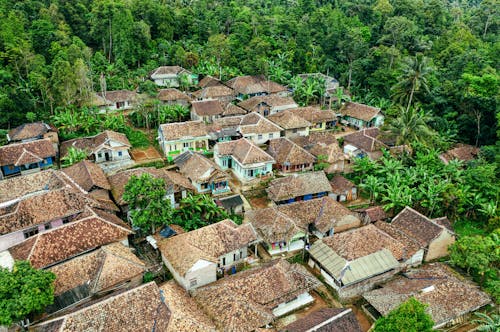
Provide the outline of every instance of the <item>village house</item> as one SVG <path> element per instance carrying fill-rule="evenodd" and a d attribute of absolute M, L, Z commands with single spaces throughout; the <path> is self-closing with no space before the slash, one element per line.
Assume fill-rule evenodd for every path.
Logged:
<path fill-rule="evenodd" d="M 0 165 L 1 169 L 0 178 L 22 175 L 38 172 L 43 169 L 50 168 L 54 164 L 56 156 L 56 151 L 51 140 L 47 138 L 38 140 L 18 143 L 14 143 L 0 147 Z"/>
<path fill-rule="evenodd" d="M 310 132 L 309 136 L 305 137 L 296 137 L 291 139 L 296 143 L 315 156 L 318 163 L 327 163 L 328 167 L 323 170 L 328 174 L 337 173 L 346 173 L 351 171 L 351 161 L 348 155 L 341 150 L 335 134 L 328 132 Z"/>
<path fill-rule="evenodd" d="M 357 188 L 355 184 L 348 180 L 344 177 L 340 175 L 335 175 L 330 182 L 332 190 L 332 196 L 336 201 L 341 202 L 356 200 L 357 198 Z"/>
<path fill-rule="evenodd" d="M 213 161 L 198 153 L 190 151 L 186 151 L 174 159 L 174 163 L 178 167 L 181 174 L 190 180 L 198 193 L 210 193 L 214 195 L 230 192 L 229 183 L 230 176 L 225 172 Z"/>
<path fill-rule="evenodd" d="M 187 290 L 191 290 L 216 281 L 219 269 L 219 274 L 244 261 L 248 254 L 248 247 L 257 244 L 257 235 L 250 224 L 237 225 L 231 220 L 227 219 L 186 233 L 174 236 L 166 239 L 162 239 L 157 243 L 164 263 L 178 283 Z"/>
<path fill-rule="evenodd" d="M 164 105 L 179 105 L 189 107 L 192 100 L 188 95 L 181 91 L 177 89 L 173 88 L 169 88 L 165 89 L 161 89 L 158 94 L 157 99 Z"/>
<path fill-rule="evenodd" d="M 469 321 L 471 313 L 491 303 L 489 296 L 481 291 L 471 282 L 457 275 L 457 273 L 443 263 L 432 263 L 413 270 L 408 271 L 385 284 L 380 288 L 367 292 L 363 296 L 371 308 L 370 312 L 376 312 L 382 316 L 385 316 L 412 297 L 427 306 L 425 310 L 431 317 L 435 324 L 433 329 L 447 329 L 455 325 Z"/>
<path fill-rule="evenodd" d="M 59 142 L 57 130 L 54 126 L 47 124 L 43 122 L 34 122 L 32 123 L 26 123 L 15 128 L 10 130 L 6 136 L 9 143 L 27 142 L 32 141 L 44 139 L 49 139 L 52 143 L 56 152 L 58 152 L 58 146 Z"/>
<path fill-rule="evenodd" d="M 151 73 L 150 77 L 154 82 L 157 86 L 171 88 L 177 88 L 181 86 L 190 85 L 198 85 L 198 75 L 194 74 L 183 68 L 179 66 L 162 66 L 157 68 Z"/>
<path fill-rule="evenodd" d="M 294 100 L 290 97 L 283 97 L 276 95 L 267 95 L 265 96 L 255 96 L 245 100 L 238 103 L 238 106 L 244 109 L 248 112 L 256 112 L 264 116 L 270 115 L 290 109 L 297 108 L 298 106 Z"/>
<path fill-rule="evenodd" d="M 235 194 L 237 195 L 233 195 L 227 196 L 214 198 L 214 202 L 219 206 L 223 208 L 230 214 L 232 214 L 243 215 L 245 211 L 243 199 L 242 199 L 240 194 Z"/>
<path fill-rule="evenodd" d="M 195 121 L 200 120 L 206 123 L 212 123 L 216 119 L 220 118 L 224 112 L 224 109 L 220 101 L 213 99 L 208 100 L 194 101 L 191 102 L 191 120 Z"/>
<path fill-rule="evenodd" d="M 38 233 L 28 238 L 22 242 L 8 249 L 11 256 L 16 260 L 28 260 L 34 268 L 45 268 L 74 257 L 106 244 L 117 242 L 121 242 L 128 247 L 128 236 L 132 234 L 131 228 L 116 216 L 98 209 L 88 207 L 73 221 L 62 225 L 56 228 L 50 229 L 42 233 Z"/>
<path fill-rule="evenodd" d="M 352 210 L 357 213 L 359 218 L 362 220 L 363 225 L 365 225 L 379 221 L 385 221 L 389 218 L 388 217 L 386 213 L 381 206 L 371 206 L 371 207 Z"/>
<path fill-rule="evenodd" d="M 380 108 L 370 106 L 363 104 L 352 102 L 346 102 L 339 111 L 342 115 L 342 121 L 346 124 L 350 125 L 358 129 L 368 128 L 373 127 L 379 127 L 383 124 L 384 116 L 381 112 Z"/>
<path fill-rule="evenodd" d="M 289 138 L 300 136 L 308 136 L 311 123 L 307 121 L 301 117 L 287 111 L 282 112 L 278 113 L 268 116 L 268 119 L 275 123 L 277 125 L 284 129 L 284 133 L 283 131 L 280 135 Z"/>
<path fill-rule="evenodd" d="M 205 75 L 201 80 L 199 80 L 198 86 L 202 89 L 208 87 L 223 85 L 224 85 L 221 81 L 221 80 L 212 76 L 209 75 Z"/>
<path fill-rule="evenodd" d="M 121 90 L 117 90 L 115 91 L 108 91 L 96 93 L 92 105 L 98 107 L 100 113 L 104 113 L 118 111 L 124 111 L 133 109 L 135 107 L 138 97 L 137 91 Z"/>
<path fill-rule="evenodd" d="M 218 330 L 225 331 L 255 331 L 272 325 L 276 318 L 283 316 L 299 308 L 315 302 L 310 292 L 322 284 L 300 264 L 289 264 L 286 260 L 279 259 L 259 267 L 241 272 L 222 279 L 210 285 L 199 288 L 193 292 L 194 299 L 206 313 L 210 317 L 212 317 Z"/>
<path fill-rule="evenodd" d="M 406 246 L 373 225 L 368 225 L 363 227 L 335 234 L 331 237 L 327 237 L 315 242 L 309 251 L 310 257 L 308 264 L 322 275 L 327 283 L 336 290 L 340 299 L 345 300 L 352 299 L 360 295 L 394 276 L 400 269 L 400 261 L 406 260 Z"/>
<path fill-rule="evenodd" d="M 153 167 L 141 167 L 122 171 L 108 177 L 111 188 L 111 192 L 115 202 L 117 203 L 124 214 L 128 213 L 128 203 L 122 198 L 125 191 L 125 187 L 132 176 L 138 177 L 145 173 L 150 175 L 155 178 L 162 178 L 165 182 L 165 188 L 167 192 L 166 196 L 172 207 L 177 208 L 179 205 L 181 199 L 187 197 L 187 194 L 195 191 L 195 189 L 189 180 L 177 172 L 165 170 L 165 168 L 157 169 Z"/>
<path fill-rule="evenodd" d="M 105 163 L 109 164 L 110 163 L 118 164 L 123 167 L 129 166 L 134 164 L 129 152 L 131 145 L 125 134 L 109 130 L 105 130 L 104 132 L 90 137 L 78 138 L 63 142 L 61 145 L 61 158 L 67 155 L 68 151 L 71 147 L 81 150 L 86 151 L 88 159 L 98 164 Z"/>
<path fill-rule="evenodd" d="M 189 150 L 205 152 L 209 149 L 208 141 L 209 137 L 207 132 L 207 128 L 202 121 L 188 121 L 186 122 L 169 123 L 160 125 L 158 132 L 158 142 L 166 157 L 172 160 L 177 155 L 185 151 Z"/>
<path fill-rule="evenodd" d="M 225 105 L 223 114 L 221 115 L 224 117 L 231 117 L 236 116 L 243 115 L 247 114 L 247 111 L 240 107 L 234 104 L 230 103 L 229 103 Z"/>
<path fill-rule="evenodd" d="M 356 227 L 360 226 L 360 220 L 351 213 L 348 209 L 336 202 L 330 196 L 316 199 L 248 211 L 245 216 L 248 222 L 252 224 L 270 255 L 277 255 L 285 252 L 301 250 L 309 243 L 310 236 L 321 238 Z"/>
<path fill-rule="evenodd" d="M 453 160 L 461 161 L 466 164 L 471 161 L 478 158 L 480 152 L 480 148 L 471 145 L 463 144 L 457 144 L 455 147 L 439 155 L 440 160 L 441 160 L 446 164 Z"/>
<path fill-rule="evenodd" d="M 242 116 L 241 121 L 237 129 L 238 131 L 243 137 L 252 141 L 258 145 L 264 144 L 271 139 L 280 137 L 283 130 L 282 128 L 267 119 L 263 116 L 258 113 L 253 112 Z"/>
<path fill-rule="evenodd" d="M 328 196 L 331 192 L 331 187 L 327 178 L 323 171 L 318 171 L 299 174 L 294 174 L 272 180 L 266 190 L 269 198 L 277 204 L 288 204 L 293 202 Z"/>
<path fill-rule="evenodd" d="M 324 90 L 325 92 L 323 96 L 324 100 L 324 103 L 329 105 L 329 109 L 331 110 L 332 102 L 337 101 L 337 95 L 336 97 L 337 90 L 340 86 L 339 81 L 333 77 L 320 73 L 306 73 L 297 75 L 304 81 L 310 78 L 316 80 L 322 80 L 324 83 Z"/>
<path fill-rule="evenodd" d="M 242 116 L 229 116 L 214 120 L 213 123 L 208 125 L 207 129 L 210 139 L 210 144 L 212 147 L 215 143 L 220 142 L 235 140 L 241 138 L 241 135 L 238 131 L 238 127 L 241 122 Z"/>
<path fill-rule="evenodd" d="M 298 116 L 311 123 L 310 131 L 323 131 L 334 128 L 337 122 L 337 118 L 336 113 L 330 110 L 322 110 L 318 107 L 307 106 L 309 107 L 302 107 L 291 109 L 288 111 Z"/>
<path fill-rule="evenodd" d="M 316 159 L 314 156 L 287 138 L 283 137 L 269 140 L 267 152 L 276 162 L 273 167 L 283 173 L 298 172 L 309 171 L 313 170 L 313 166 Z"/>
<path fill-rule="evenodd" d="M 363 331 L 354 313 L 351 308 L 323 308 L 314 311 L 285 326 L 281 331 L 284 332 L 310 332 L 315 331 L 326 332 L 330 331 L 339 332 L 361 332 Z"/>
<path fill-rule="evenodd" d="M 455 242 L 455 235 L 447 218 L 443 218 L 431 219 L 409 207 L 405 207 L 397 216 L 393 218 L 391 225 L 397 229 L 399 233 L 403 233 L 418 243 L 425 251 L 424 261 L 431 261 L 448 255 L 448 247 Z"/>
<path fill-rule="evenodd" d="M 221 104 L 225 105 L 231 102 L 236 99 L 236 94 L 233 89 L 221 84 L 217 85 L 205 87 L 192 93 L 193 97 L 199 100 L 209 100 L 213 99 L 218 100 Z"/>
<path fill-rule="evenodd" d="M 158 331 L 175 332 L 182 331 L 205 332 L 215 332 L 215 327 L 213 323 L 198 307 L 195 301 L 182 289 L 172 281 L 159 285 L 154 282 L 150 282 L 129 290 L 118 292 L 98 302 L 93 303 L 63 316 L 56 317 L 29 328 L 35 332 L 43 332 L 60 330 L 77 331 L 89 330 L 94 331 L 119 331 L 124 329 L 132 331 Z"/>
<path fill-rule="evenodd" d="M 287 88 L 275 82 L 267 80 L 263 75 L 258 75 L 256 76 L 239 76 L 227 81 L 225 85 L 233 89 L 237 94 L 237 99 L 242 100 L 246 97 L 250 98 L 255 96 L 274 95 L 285 97 L 289 95 L 289 92 Z"/>
<path fill-rule="evenodd" d="M 275 162 L 275 160 L 251 141 L 244 138 L 235 141 L 223 142 L 217 143 L 214 147 L 214 160 L 216 164 L 224 170 L 231 169 L 237 178 L 244 183 L 248 182 L 265 175 L 272 174 L 272 166 Z"/>
<path fill-rule="evenodd" d="M 382 155 L 382 148 L 388 148 L 388 146 L 378 139 L 380 132 L 378 128 L 368 128 L 343 136 L 344 140 L 344 152 L 352 158 L 361 157 L 367 157 L 373 160 L 379 159 Z"/>
<path fill-rule="evenodd" d="M 104 246 L 53 266 L 47 269 L 56 275 L 56 279 L 54 283 L 54 303 L 46 308 L 46 311 L 50 313 L 58 312 L 72 308 L 74 304 L 80 305 L 85 301 L 104 295 L 115 289 L 128 289 L 139 286 L 142 283 L 143 275 L 146 270 L 145 264 L 132 253 L 131 249 L 118 242 L 105 245 Z"/>

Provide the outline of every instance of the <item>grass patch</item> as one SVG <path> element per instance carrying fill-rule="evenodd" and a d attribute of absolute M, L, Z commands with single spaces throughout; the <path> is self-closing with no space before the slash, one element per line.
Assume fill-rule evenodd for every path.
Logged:
<path fill-rule="evenodd" d="M 146 134 L 141 131 L 128 128 L 125 132 L 126 135 L 132 146 L 132 147 L 137 148 L 145 148 L 150 146 L 151 144 Z"/>
<path fill-rule="evenodd" d="M 460 237 L 469 236 L 480 235 L 484 236 L 487 235 L 486 231 L 478 224 L 473 222 L 469 220 L 458 220 L 453 224 L 453 228 L 456 234 L 460 236 Z"/>

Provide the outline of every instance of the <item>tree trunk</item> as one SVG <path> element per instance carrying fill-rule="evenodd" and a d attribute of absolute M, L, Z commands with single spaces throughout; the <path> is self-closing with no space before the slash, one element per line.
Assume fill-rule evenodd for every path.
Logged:
<path fill-rule="evenodd" d="M 409 99 L 408 104 L 406 110 L 406 112 L 408 112 L 411 105 L 412 100 L 413 98 L 415 87 L 415 81 L 413 81 L 412 88 L 411 90 Z"/>
<path fill-rule="evenodd" d="M 485 38 L 487 31 L 491 23 L 491 15 L 488 15 L 487 19 L 485 23 L 484 31 L 483 32 L 483 36 L 481 37 Z"/>
<path fill-rule="evenodd" d="M 112 48 L 112 33 L 111 18 L 109 21 L 109 55 L 108 60 L 111 64 Z"/>
<path fill-rule="evenodd" d="M 350 90 L 351 83 L 352 73 L 352 63 L 354 62 L 350 61 L 349 62 L 349 68 L 348 83 L 347 89 Z"/>
<path fill-rule="evenodd" d="M 475 112 L 474 110 L 474 114 L 476 118 L 477 126 L 477 133 L 475 146 L 477 147 L 478 145 L 480 135 L 481 131 L 480 123 L 482 115 L 481 112 L 476 110 Z"/>

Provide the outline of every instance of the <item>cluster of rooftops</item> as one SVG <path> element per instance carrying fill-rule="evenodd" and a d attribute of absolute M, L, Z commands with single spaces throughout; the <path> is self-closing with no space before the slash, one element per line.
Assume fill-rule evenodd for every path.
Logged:
<path fill-rule="evenodd" d="M 203 331 L 251 331 L 258 330 L 307 331 L 314 330 L 363 331 L 353 311 L 339 304 L 322 307 L 306 314 L 289 315 L 318 301 L 317 289 L 329 285 L 343 303 L 362 298 L 366 312 L 376 318 L 389 312 L 411 296 L 427 304 L 436 328 L 456 324 L 467 314 L 490 303 L 490 298 L 443 263 L 431 263 L 447 255 L 447 248 L 456 238 L 447 217 L 432 219 L 408 207 L 390 219 L 379 206 L 350 210 L 345 203 L 358 198 L 358 187 L 339 173 L 349 173 L 352 159 L 362 156 L 378 159 L 382 148 L 391 148 L 392 144 L 381 138 L 379 127 L 383 118 L 379 109 L 356 103 L 345 103 L 339 113 L 317 107 L 298 107 L 287 88 L 258 76 L 242 76 L 224 83 L 208 76 L 198 82 L 196 76 L 180 67 L 159 67 L 151 76 L 157 85 L 169 87 L 159 91 L 158 99 L 191 106 L 191 121 L 162 124 L 158 129 L 158 141 L 164 157 L 172 165 L 160 169 L 136 165 L 127 136 L 112 131 L 59 143 L 56 128 L 41 122 L 22 125 L 8 133 L 9 144 L 0 148 L 0 266 L 11 268 L 15 260 L 29 260 L 33 267 L 56 273 L 55 301 L 32 328 L 37 331 L 124 330 Z M 135 232 L 126 221 L 129 209 L 123 197 L 125 185 L 132 176 L 146 173 L 164 180 L 171 206 L 178 207 L 181 199 L 190 194 L 210 194 L 217 205 L 244 218 L 241 226 L 228 219 L 188 232 L 176 225 L 170 225 L 146 238 L 174 279 L 162 284 L 143 283 L 143 274 L 158 272 L 158 265 L 139 258 L 131 243 Z M 110 92 L 96 94 L 95 102 L 104 104 L 106 111 L 134 107 L 136 92 Z M 87 151 L 87 159 L 67 168 L 57 169 L 57 162 L 72 147 Z M 268 200 L 267 207 L 255 208 L 249 204 L 245 191 L 260 185 L 263 180 L 268 180 L 263 192 Z M 478 152 L 470 146 L 458 146 L 440 157 L 446 163 L 453 159 L 471 160 Z M 185 78 L 200 86 L 200 90 L 188 94 L 177 89 Z M 299 253 L 305 259 L 304 264 L 292 263 L 283 258 Z M 313 171 L 318 162 L 329 163 L 323 171 Z M 334 131 L 342 124 L 349 124 L 348 132 Z M 335 88 L 329 78 L 327 91 L 332 95 Z M 343 137 L 344 145 L 339 146 L 338 137 Z"/>

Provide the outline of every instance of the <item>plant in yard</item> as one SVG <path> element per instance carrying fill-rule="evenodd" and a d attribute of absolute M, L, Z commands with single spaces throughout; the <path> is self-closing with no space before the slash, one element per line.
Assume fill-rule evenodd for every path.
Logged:
<path fill-rule="evenodd" d="M 68 167 L 74 164 L 86 159 L 88 153 L 84 150 L 73 147 L 70 147 L 67 151 L 66 155 L 60 159 L 62 163 L 61 166 L 64 167 Z"/>

